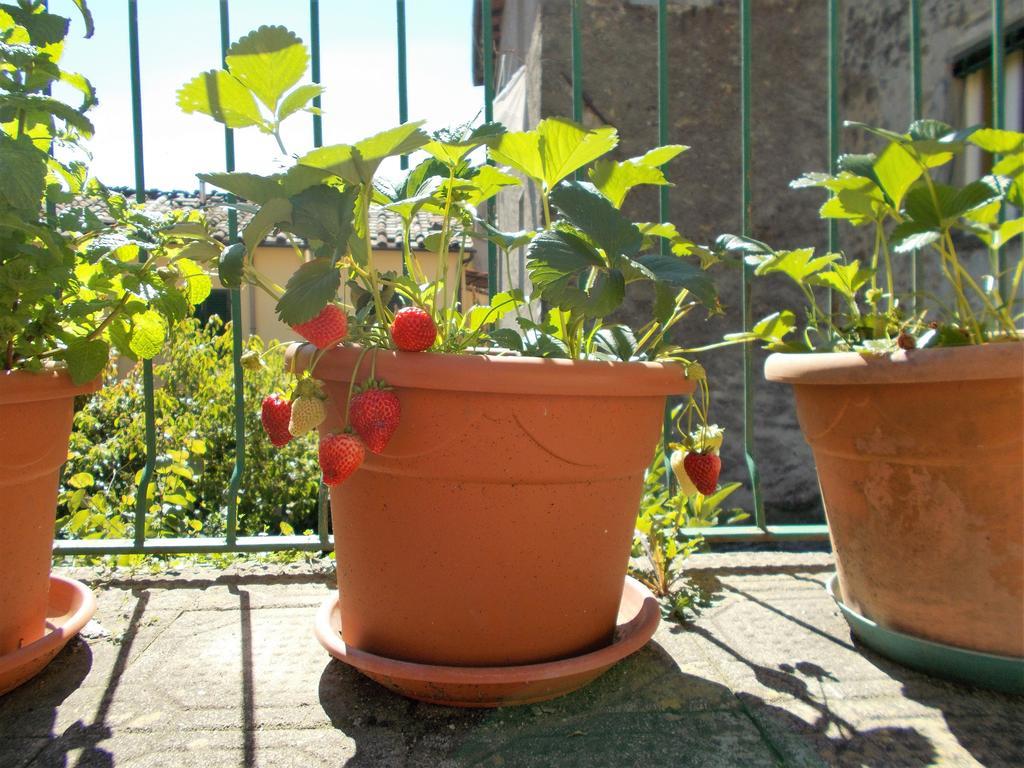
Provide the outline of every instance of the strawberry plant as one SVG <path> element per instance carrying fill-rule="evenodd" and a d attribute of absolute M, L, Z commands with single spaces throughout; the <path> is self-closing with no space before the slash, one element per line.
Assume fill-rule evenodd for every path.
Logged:
<path fill-rule="evenodd" d="M 50 154 L 51 147 L 59 147 L 61 157 L 81 158 L 84 142 L 94 131 L 87 112 L 96 103 L 92 85 L 82 76 L 59 67 L 70 20 L 47 11 L 45 2 L 21 0 L 17 5 L 0 5 L 0 203 L 0 367 L 4 371 L 39 371 L 49 362 L 63 365 L 76 385 L 94 379 L 103 371 L 112 352 L 131 359 L 152 359 L 160 350 L 169 331 L 210 292 L 210 280 L 201 265 L 219 253 L 200 213 L 179 211 L 155 219 L 90 177 L 81 159 L 59 159 Z M 81 94 L 81 103 L 68 103 L 49 94 L 56 83 L 68 84 Z M 83 0 L 75 0 L 86 21 L 87 37 L 92 33 L 91 17 Z M 89 202 L 99 203 L 105 217 L 97 216 Z"/>
<path fill-rule="evenodd" d="M 610 158 L 619 138 L 612 127 L 589 129 L 565 119 L 549 117 L 531 131 L 512 133 L 493 123 L 427 134 L 421 122 L 404 124 L 351 144 L 334 144 L 292 156 L 293 164 L 270 176 L 241 172 L 199 174 L 200 178 L 238 197 L 238 207 L 255 213 L 238 242 L 224 249 L 217 261 L 221 280 L 227 286 L 249 285 L 274 297 L 278 317 L 318 348 L 306 376 L 315 376 L 316 364 L 326 350 L 339 343 L 411 353 L 502 354 L 614 361 L 674 361 L 689 368 L 691 351 L 674 342 L 670 333 L 689 313 L 721 311 L 708 268 L 718 260 L 715 251 L 684 238 L 671 223 L 634 222 L 621 210 L 628 193 L 638 185 L 668 185 L 664 167 L 687 147 L 668 145 L 624 161 Z M 282 27 L 261 27 L 237 41 L 228 51 L 225 69 L 201 73 L 182 86 L 177 99 L 184 112 L 205 114 L 230 128 L 254 127 L 273 136 L 282 152 L 281 121 L 309 106 L 321 87 L 302 83 L 309 57 L 301 39 Z M 348 402 L 339 407 L 345 424 L 340 434 L 323 436 L 321 460 L 325 481 L 341 481 L 361 460 L 351 443 L 357 439 L 372 452 L 382 451 L 401 420 L 398 397 L 372 375 L 357 388 L 355 371 Z M 495 295 L 487 306 L 461 306 L 464 254 L 470 239 L 493 242 L 505 259 L 524 246 L 532 291 L 509 290 Z M 505 188 L 522 184 L 535 187 L 544 223 L 537 231 L 502 232 L 482 217 L 481 206 Z M 381 272 L 375 263 L 370 206 L 381 206 L 400 217 L 404 228 L 402 274 Z M 275 229 L 308 255 L 282 287 L 260 273 L 254 261 L 256 246 Z M 633 283 L 651 285 L 655 296 L 650 320 L 635 330 L 612 319 Z M 410 244 L 412 220 L 423 212 L 434 216 L 440 225 L 423 243 L 436 265 L 430 273 Z M 415 153 L 422 158 L 397 185 L 383 182 L 376 175 L 386 159 Z M 716 482 L 704 471 L 701 487 L 711 492 Z M 706 426 L 707 406 L 692 411 Z M 485 153 L 490 163 L 478 165 L 473 158 Z M 452 250 L 460 254 L 453 268 L 448 257 Z M 291 402 L 293 423 L 299 397 Z"/>
<path fill-rule="evenodd" d="M 976 127 L 958 131 L 937 120 L 918 120 L 904 134 L 856 123 L 846 123 L 884 141 L 880 153 L 840 155 L 837 174 L 809 173 L 792 183 L 794 188 L 821 188 L 830 195 L 819 211 L 822 218 L 842 221 L 868 231 L 870 246 L 859 259 L 838 252 L 815 255 L 814 248 L 778 251 L 754 239 L 726 236 L 717 243 L 722 249 L 742 255 L 758 275 L 783 274 L 799 286 L 806 300 L 800 338 L 782 339 L 802 324 L 789 309 L 762 320 L 750 335 L 766 340 L 770 349 L 789 352 L 858 350 L 870 352 L 1022 340 L 1024 257 L 1020 253 L 1001 266 L 998 251 L 1007 253 L 1024 230 L 1022 187 L 1024 175 L 1024 133 Z M 947 183 L 950 163 L 970 147 L 991 156 L 991 173 L 958 186 Z M 945 290 L 938 293 L 920 285 L 916 295 L 898 286 L 898 277 L 909 272 L 909 255 L 913 252 L 944 279 Z M 983 269 L 971 269 L 962 252 L 972 250 L 985 252 Z M 833 304 L 826 304 L 820 288 L 831 289 Z"/>

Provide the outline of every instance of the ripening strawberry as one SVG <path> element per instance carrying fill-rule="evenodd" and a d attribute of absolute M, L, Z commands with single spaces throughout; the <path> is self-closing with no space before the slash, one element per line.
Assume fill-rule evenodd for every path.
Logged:
<path fill-rule="evenodd" d="M 687 498 L 697 492 L 697 488 L 686 472 L 684 466 L 685 457 L 689 454 L 680 450 L 674 450 L 670 456 L 670 465 L 675 476 L 680 490 Z"/>
<path fill-rule="evenodd" d="M 292 401 L 291 414 L 288 426 L 289 432 L 296 437 L 300 437 L 317 428 L 326 419 L 326 410 L 322 399 L 311 396 L 301 396 Z"/>
<path fill-rule="evenodd" d="M 357 436 L 349 433 L 334 433 L 322 437 L 319 444 L 319 462 L 323 475 L 323 483 L 329 486 L 340 484 L 355 472 L 363 462 L 365 454 L 364 446 Z"/>
<path fill-rule="evenodd" d="M 349 422 L 362 439 L 369 450 L 376 454 L 382 453 L 399 424 L 401 412 L 399 399 L 392 389 L 380 386 L 380 383 L 371 381 L 368 387 L 353 397 L 349 409 Z"/>
<path fill-rule="evenodd" d="M 292 326 L 293 330 L 319 349 L 326 349 L 334 346 L 346 337 L 348 330 L 348 322 L 345 313 L 337 304 L 329 303 L 317 316 L 307 322 Z"/>
<path fill-rule="evenodd" d="M 261 409 L 261 422 L 274 447 L 284 447 L 293 437 L 289 430 L 289 424 L 292 406 L 282 395 L 275 393 L 265 397 L 262 402 Z"/>
<path fill-rule="evenodd" d="M 686 455 L 683 461 L 685 471 L 699 492 L 705 496 L 715 492 L 721 467 L 721 459 L 713 453 L 697 453 L 691 452 Z"/>
<path fill-rule="evenodd" d="M 398 349 L 410 352 L 419 352 L 427 349 L 434 344 L 437 334 L 437 328 L 429 313 L 419 307 L 404 307 L 397 312 L 390 328 L 392 339 Z"/>

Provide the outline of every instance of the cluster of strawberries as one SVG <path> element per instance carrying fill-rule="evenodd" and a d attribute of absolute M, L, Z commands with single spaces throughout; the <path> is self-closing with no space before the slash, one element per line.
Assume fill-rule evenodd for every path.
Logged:
<path fill-rule="evenodd" d="M 353 387 L 347 409 L 346 426 L 343 431 L 322 435 L 319 445 L 319 461 L 325 485 L 331 486 L 342 483 L 362 465 L 366 449 L 378 454 L 384 450 L 398 426 L 401 412 L 398 396 L 384 382 L 371 377 L 362 386 Z M 320 426 L 326 418 L 325 395 L 321 382 L 306 376 L 298 382 L 290 400 L 278 393 L 268 395 L 262 402 L 261 419 L 264 428 L 274 447 L 280 447 Z M 418 307 L 406 307 L 397 312 L 389 330 L 394 346 L 405 352 L 421 352 L 432 346 L 436 340 L 437 328 L 429 313 Z M 348 327 L 346 315 L 340 307 L 331 303 L 312 320 L 292 327 L 296 332 L 320 350 L 332 348 L 347 337 Z"/>

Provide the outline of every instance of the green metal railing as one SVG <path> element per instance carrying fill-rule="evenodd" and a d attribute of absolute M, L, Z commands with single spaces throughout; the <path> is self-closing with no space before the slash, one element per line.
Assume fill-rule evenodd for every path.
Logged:
<path fill-rule="evenodd" d="M 219 538 L 147 538 L 145 523 L 157 453 L 153 369 L 147 360 L 143 368 L 146 456 L 135 505 L 134 538 L 128 539 L 56 540 L 53 552 L 63 555 L 157 553 L 261 552 L 287 550 L 328 551 L 334 547 L 329 533 L 327 496 L 322 485 L 319 497 L 317 533 L 305 536 L 238 536 L 237 504 L 245 468 L 245 452 L 241 308 L 240 291 L 230 290 L 233 336 L 235 459 L 225 497 L 226 535 Z M 748 346 L 743 350 L 744 422 L 743 446 L 754 504 L 754 525 L 699 529 L 706 538 L 716 540 L 761 541 L 827 538 L 826 525 L 771 525 L 766 518 L 754 445 L 755 376 L 753 350 Z M 741 227 L 743 235 L 751 235 L 751 140 L 752 0 L 739 0 L 740 61 Z M 839 57 L 841 0 L 827 0 L 827 149 L 832 172 L 840 147 Z M 139 49 L 138 0 L 127 0 L 136 198 L 141 203 L 145 198 L 144 154 Z M 657 46 L 658 140 L 661 145 L 670 142 L 668 34 L 668 0 L 657 0 L 656 30 Z M 1002 0 L 991 0 L 992 94 L 993 127 L 1004 126 L 1005 87 L 1003 65 L 1004 28 Z M 584 70 L 582 35 L 584 0 L 571 0 L 567 5 L 571 30 L 572 118 L 583 120 Z M 922 94 L 920 0 L 908 0 L 911 96 L 910 113 L 915 120 L 921 116 Z M 485 120 L 492 121 L 495 90 L 491 0 L 480 0 L 480 9 Z M 397 113 L 401 122 L 408 120 L 406 21 L 405 0 L 395 0 L 397 44 Z M 321 47 L 318 0 L 309 0 L 311 72 L 313 82 L 320 83 Z M 741 304 L 743 331 L 751 328 L 750 270 L 746 268 L 741 273 Z M 228 0 L 219 0 L 222 59 L 230 42 Z M 499 271 L 495 246 L 488 243 L 489 292 L 492 297 L 498 289 Z M 225 128 L 225 169 L 235 169 L 233 132 Z M 668 220 L 669 187 L 660 187 L 659 220 Z M 323 137 L 321 115 L 312 115 L 313 145 L 322 146 Z M 835 220 L 828 222 L 828 240 L 830 251 L 840 247 Z M 238 240 L 236 211 L 229 210 L 229 240 Z M 911 288 L 916 291 L 919 279 L 919 265 L 915 254 L 912 259 Z M 488 201 L 486 214 L 493 223 L 494 205 Z M 666 433 L 672 426 L 666 413 Z M 409 163 L 402 158 L 402 169 Z"/>

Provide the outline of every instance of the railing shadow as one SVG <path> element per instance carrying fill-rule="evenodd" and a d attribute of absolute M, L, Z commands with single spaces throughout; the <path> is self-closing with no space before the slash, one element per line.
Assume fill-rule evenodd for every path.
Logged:
<path fill-rule="evenodd" d="M 103 768 L 114 765 L 113 754 L 100 745 L 113 734 L 106 720 L 116 692 L 128 663 L 134 642 L 149 600 L 149 595 L 144 592 L 139 595 L 126 629 L 100 701 L 90 723 L 79 719 L 59 734 L 54 732 L 58 708 L 67 697 L 79 687 L 92 667 L 92 653 L 84 639 L 76 638 L 56 657 L 39 677 L 0 699 L 0 743 L 19 734 L 26 743 L 26 753 L 9 758 L 0 750 L 0 768 L 6 768 L 6 764 L 45 768 L 70 766 L 70 752 L 81 750 L 73 764 L 78 768 Z M 33 743 L 30 738 L 37 735 L 40 740 Z"/>
<path fill-rule="evenodd" d="M 809 694 L 799 674 L 827 677 L 829 673 L 805 662 L 799 670 L 760 670 L 758 675 L 774 689 L 794 694 L 816 708 L 820 716 L 812 726 L 784 709 L 752 694 L 736 694 L 720 683 L 683 672 L 670 654 L 654 641 L 584 689 L 564 697 L 540 704 L 491 710 L 467 710 L 417 703 L 395 695 L 338 661 L 331 661 L 322 673 L 319 686 L 320 703 L 334 727 L 356 742 L 356 754 L 345 764 L 350 768 L 365 768 L 388 765 L 426 765 L 442 756 L 445 766 L 586 766 L 590 768 L 640 766 L 647 768 L 717 765 L 787 764 L 791 759 L 807 765 L 823 759 L 814 752 L 823 748 L 816 738 L 836 724 L 844 731 L 830 746 L 833 753 L 847 748 L 858 754 L 889 751 L 898 744 L 901 764 L 914 768 L 932 765 L 937 755 L 930 741 L 913 727 L 857 730 L 832 714 Z"/>

